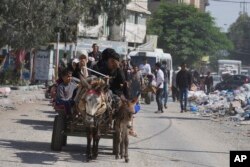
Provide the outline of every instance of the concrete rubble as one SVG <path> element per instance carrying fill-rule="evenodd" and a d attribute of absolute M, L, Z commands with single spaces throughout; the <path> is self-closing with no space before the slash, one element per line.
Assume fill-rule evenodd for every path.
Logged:
<path fill-rule="evenodd" d="M 225 117 L 229 119 L 227 120 L 233 121 L 240 125 L 246 124 L 250 124 L 250 84 L 246 84 L 235 90 L 231 91 L 231 90 L 216 91 L 211 93 L 208 95 L 205 94 L 204 91 L 190 91 L 188 97 L 189 105 L 188 109 L 192 112 L 202 116 L 205 117 L 209 117 L 213 118 L 218 117 Z"/>

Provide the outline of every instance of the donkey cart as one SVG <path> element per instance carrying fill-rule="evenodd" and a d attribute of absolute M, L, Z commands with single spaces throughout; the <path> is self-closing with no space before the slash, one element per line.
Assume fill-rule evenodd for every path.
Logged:
<path fill-rule="evenodd" d="M 56 106 L 55 109 L 58 114 L 58 115 L 55 116 L 53 128 L 51 144 L 51 149 L 54 151 L 61 151 L 63 146 L 67 146 L 67 138 L 68 136 L 87 137 L 87 127 L 82 118 L 80 117 L 69 120 L 66 115 L 65 112 L 64 106 Z M 113 141 L 113 152 L 114 154 L 115 138 L 115 132 L 112 127 L 111 129 L 109 126 L 104 125 L 100 126 L 100 137 L 103 138 L 108 139 L 112 139 Z"/>
<path fill-rule="evenodd" d="M 125 158 L 125 162 L 129 162 L 128 155 L 128 126 L 129 122 L 132 118 L 134 111 L 134 107 L 137 101 L 138 101 L 138 97 L 130 101 L 124 100 L 115 95 L 111 94 L 107 86 L 107 83 L 103 80 L 95 77 L 93 78 L 87 78 L 86 82 L 81 82 L 84 86 L 79 87 L 77 93 L 75 100 L 74 110 L 78 114 L 67 115 L 64 106 L 53 106 L 58 114 L 55 118 L 52 136 L 51 149 L 55 151 L 61 151 L 62 147 L 67 145 L 67 136 L 81 136 L 87 138 L 87 147 L 86 151 L 87 161 L 97 158 L 98 154 L 98 147 L 100 138 L 113 139 L 113 152 L 118 160 L 119 154 L 121 158 Z M 93 146 L 91 145 L 93 140 Z"/>

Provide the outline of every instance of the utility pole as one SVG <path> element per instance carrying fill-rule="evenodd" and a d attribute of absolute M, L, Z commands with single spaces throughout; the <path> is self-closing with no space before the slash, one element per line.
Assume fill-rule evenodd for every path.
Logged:
<path fill-rule="evenodd" d="M 247 12 L 247 2 L 245 0 L 241 2 L 240 1 L 241 12 L 242 14 L 246 14 Z"/>
<path fill-rule="evenodd" d="M 127 5 L 127 0 L 125 0 L 126 4 L 125 2 L 124 13 L 124 23 L 123 27 L 124 25 L 123 30 L 123 42 L 127 41 L 126 40 L 126 28 L 127 14 L 127 8 L 126 3 Z"/>
<path fill-rule="evenodd" d="M 56 81 L 58 79 L 59 69 L 59 49 L 60 35 L 60 31 L 58 31 L 57 34 L 57 38 L 56 53 L 56 63 L 55 76 Z"/>

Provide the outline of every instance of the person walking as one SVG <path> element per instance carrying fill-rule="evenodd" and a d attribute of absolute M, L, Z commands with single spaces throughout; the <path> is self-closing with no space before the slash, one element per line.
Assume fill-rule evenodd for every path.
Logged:
<path fill-rule="evenodd" d="M 144 81 L 141 73 L 136 65 L 133 65 L 133 69 L 132 69 L 129 87 L 130 91 L 129 96 L 130 94 L 130 99 L 133 99 L 141 92 L 143 84 L 144 84 Z"/>
<path fill-rule="evenodd" d="M 213 86 L 213 77 L 212 77 L 210 72 L 207 72 L 207 76 L 205 78 L 205 82 L 206 92 L 207 96 L 211 91 Z"/>
<path fill-rule="evenodd" d="M 168 89 L 169 81 L 170 71 L 168 69 L 167 65 L 167 61 L 163 60 L 162 62 L 162 66 L 161 68 L 164 74 L 164 79 L 163 94 L 164 104 L 164 108 L 167 109 L 168 95 Z"/>
<path fill-rule="evenodd" d="M 187 104 L 188 90 L 190 90 L 191 86 L 191 75 L 188 70 L 187 71 L 186 65 L 187 64 L 183 63 L 182 62 L 181 69 L 177 74 L 176 79 L 176 83 L 178 90 L 179 88 L 180 94 L 180 98 L 181 114 L 184 110 L 186 113 L 187 109 Z"/>
<path fill-rule="evenodd" d="M 157 113 L 162 113 L 164 112 L 163 109 L 162 99 L 163 95 L 164 79 L 164 74 L 162 70 L 161 69 L 161 65 L 160 63 L 156 63 L 155 65 L 156 73 L 156 84 L 157 88 L 156 95 L 156 100 L 158 108 L 158 111 L 154 112 Z"/>
<path fill-rule="evenodd" d="M 179 92 L 179 91 L 177 87 L 176 80 L 177 73 L 180 71 L 181 67 L 180 68 L 179 66 L 177 71 L 173 71 L 172 80 L 172 89 L 171 87 L 172 91 L 172 96 L 173 102 L 178 101 L 179 101 L 179 95 L 180 97 Z"/>

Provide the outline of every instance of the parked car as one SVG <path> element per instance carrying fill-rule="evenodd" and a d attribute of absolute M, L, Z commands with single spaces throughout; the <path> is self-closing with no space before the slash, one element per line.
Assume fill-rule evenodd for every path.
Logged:
<path fill-rule="evenodd" d="M 223 81 L 219 83 L 215 86 L 215 90 L 232 90 L 236 89 L 244 84 L 249 83 L 250 83 L 250 78 L 248 76 L 242 75 L 233 75 L 226 77 Z"/>
<path fill-rule="evenodd" d="M 213 78 L 213 87 L 214 87 L 219 83 L 223 80 L 222 79 L 220 75 L 215 74 L 211 74 L 211 75 Z"/>

